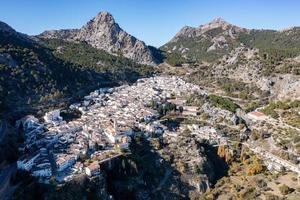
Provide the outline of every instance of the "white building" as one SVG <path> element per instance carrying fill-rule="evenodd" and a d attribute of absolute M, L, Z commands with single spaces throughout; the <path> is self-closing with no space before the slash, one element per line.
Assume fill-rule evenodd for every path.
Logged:
<path fill-rule="evenodd" d="M 34 154 L 34 155 L 30 157 L 26 157 L 22 158 L 21 159 L 17 161 L 17 168 L 20 169 L 24 170 L 29 171 L 31 170 L 34 164 L 34 161 L 40 156 L 39 152 L 38 154 Z"/>
<path fill-rule="evenodd" d="M 261 121 L 266 120 L 268 119 L 268 115 L 267 117 L 266 115 L 262 113 L 257 111 L 252 111 L 254 112 L 247 113 L 248 118 L 255 121 Z"/>
<path fill-rule="evenodd" d="M 45 114 L 44 119 L 46 123 L 51 123 L 55 124 L 60 122 L 62 121 L 62 117 L 60 115 L 60 110 L 56 110 L 49 112 Z"/>
<path fill-rule="evenodd" d="M 42 168 L 34 169 L 31 174 L 33 175 L 31 176 L 42 177 L 51 177 L 52 175 L 51 167 L 49 166 L 50 167 Z"/>
<path fill-rule="evenodd" d="M 26 130 L 38 128 L 38 127 L 42 125 L 40 124 L 38 119 L 31 115 L 29 115 L 25 117 L 20 120 L 19 119 L 16 123 L 16 127 L 19 128 L 22 123 L 23 129 L 24 130 Z"/>
<path fill-rule="evenodd" d="M 56 159 L 57 172 L 58 171 L 62 171 L 69 167 L 70 167 L 75 163 L 76 159 L 76 157 L 72 155 L 64 154 L 60 154 Z"/>
<path fill-rule="evenodd" d="M 90 164 L 90 165 L 85 168 L 85 172 L 88 176 L 92 177 L 93 176 L 99 175 L 100 173 L 100 166 L 98 162 L 96 161 L 94 161 L 94 162 Z"/>
<path fill-rule="evenodd" d="M 155 123 L 151 123 L 147 124 L 144 128 L 144 132 L 145 131 L 149 133 L 154 133 L 158 135 L 164 134 L 163 133 L 164 131 L 162 127 L 161 128 L 159 123 L 157 123 L 153 122 Z"/>
<path fill-rule="evenodd" d="M 74 173 L 82 173 L 83 171 L 83 164 L 80 162 L 76 162 L 73 167 L 72 169 Z"/>

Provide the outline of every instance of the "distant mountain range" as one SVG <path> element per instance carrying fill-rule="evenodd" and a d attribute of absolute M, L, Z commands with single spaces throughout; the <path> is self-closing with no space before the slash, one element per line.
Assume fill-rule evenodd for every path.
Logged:
<path fill-rule="evenodd" d="M 38 36 L 30 36 L 17 32 L 4 22 L 0 22 L 0 115 L 12 115 L 16 117 L 23 114 L 41 111 L 52 106 L 58 107 L 62 107 L 66 105 L 71 101 L 93 90 L 102 86 L 111 86 L 121 83 L 134 81 L 140 77 L 147 76 L 153 72 L 154 59 L 152 53 L 156 51 L 153 47 L 148 47 L 142 42 L 131 36 L 122 30 L 114 21 L 112 17 L 109 13 L 103 12 L 98 15 L 85 26 L 81 29 L 46 32 Z M 140 63 L 146 63 L 150 65 L 138 64 Z"/>
<path fill-rule="evenodd" d="M 235 48 L 242 46 L 252 48 L 256 48 L 265 51 L 275 50 L 286 56 L 292 55 L 293 56 L 299 55 L 300 51 L 300 27 L 294 27 L 280 31 L 268 30 L 258 30 L 242 28 L 231 24 L 221 18 L 217 18 L 209 23 L 194 28 L 194 27 L 185 26 L 166 44 L 161 47 L 161 49 L 167 52 L 169 58 L 175 57 L 180 62 L 190 61 L 197 62 L 212 62 L 233 50 Z M 179 56 L 182 60 L 178 59 Z"/>
<path fill-rule="evenodd" d="M 300 27 L 294 27 L 280 31 L 268 30 L 251 30 L 233 25 L 220 18 L 218 18 L 207 24 L 196 27 L 184 27 L 166 44 L 161 47 L 166 57 L 165 62 L 173 66 L 182 67 L 181 73 L 185 74 L 190 81 L 212 88 L 225 90 L 228 95 L 246 98 L 263 97 L 269 96 L 273 98 L 287 99 L 300 97 L 300 77 L 300 64 L 299 60 L 300 52 Z"/>
<path fill-rule="evenodd" d="M 167 63 L 173 66 L 188 66 L 187 74 L 191 80 L 197 80 L 205 74 L 204 79 L 213 77 L 210 81 L 222 78 L 237 79 L 244 76 L 243 82 L 250 83 L 256 82 L 257 87 L 270 89 L 272 83 L 280 78 L 274 73 L 293 75 L 284 80 L 283 86 L 288 87 L 287 91 L 291 93 L 298 87 L 298 79 L 293 76 L 300 74 L 299 63 L 296 58 L 300 55 L 300 28 L 294 27 L 280 31 L 268 30 L 252 30 L 238 27 L 218 18 L 207 24 L 196 27 L 183 27 L 169 42 L 158 49 L 147 45 L 124 31 L 115 21 L 112 15 L 106 12 L 101 12 L 80 29 L 73 29 L 46 31 L 36 36 L 30 36 L 17 32 L 4 22 L 0 22 L 0 105 L 2 113 L 14 111 L 28 113 L 63 102 L 67 102 L 84 94 L 88 91 L 101 86 L 133 81 L 140 77 L 153 74 L 158 69 L 162 72 L 166 71 L 164 67 L 155 67 L 161 63 Z"/>

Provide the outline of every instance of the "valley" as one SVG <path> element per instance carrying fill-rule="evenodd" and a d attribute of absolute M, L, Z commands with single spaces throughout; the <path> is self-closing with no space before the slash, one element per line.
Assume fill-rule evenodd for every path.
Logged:
<path fill-rule="evenodd" d="M 220 18 L 196 27 L 185 26 L 168 42 L 159 48 L 152 47 L 123 30 L 110 13 L 101 12 L 79 28 L 45 31 L 38 35 L 30 36 L 16 31 L 4 22 L 0 22 L 0 184 L 0 199 L 103 199 L 107 200 L 140 199 L 180 199 L 223 200 L 227 199 L 298 200 L 300 193 L 300 58 L 300 28 L 294 27 L 280 31 L 247 29 L 231 24 Z"/>
<path fill-rule="evenodd" d="M 53 184 L 53 181 L 62 186 L 66 185 L 84 174 L 91 180 L 100 179 L 105 182 L 107 176 L 108 193 L 112 192 L 109 188 L 114 186 L 113 195 L 116 199 L 122 199 L 116 191 L 126 195 L 131 194 L 130 198 L 154 198 L 163 198 L 156 193 L 160 190 L 164 191 L 161 195 L 169 195 L 174 192 L 183 198 L 194 198 L 206 192 L 209 188 L 213 191 L 216 181 L 226 175 L 226 166 L 240 162 L 241 157 L 251 155 L 256 157 L 255 162 L 261 163 L 261 167 L 267 166 L 271 173 L 281 173 L 285 170 L 292 171 L 296 178 L 300 174 L 299 161 L 295 160 L 297 164 L 293 164 L 288 157 L 282 157 L 272 154 L 266 146 L 258 145 L 258 139 L 245 141 L 245 133 L 241 126 L 246 126 L 250 128 L 249 132 L 262 129 L 262 123 L 276 119 L 271 118 L 253 119 L 249 113 L 240 117 L 236 113 L 214 106 L 209 100 L 210 93 L 193 84 L 188 83 L 176 76 L 157 76 L 152 78 L 139 79 L 136 83 L 113 88 L 101 88 L 84 97 L 83 102 L 70 105 L 70 110 L 77 110 L 82 113 L 80 117 L 67 122 L 62 119 L 58 110 L 46 113 L 42 122 L 32 116 L 21 119 L 17 124 L 23 128 L 24 132 L 25 144 L 21 147 L 24 154 L 18 161 L 18 168 L 29 172 L 33 176 L 37 177 L 37 181 L 44 184 Z M 143 169 L 148 161 L 159 169 L 158 174 L 152 174 L 150 181 L 142 174 L 147 173 L 154 173 L 149 168 Z M 134 193 L 127 191 L 128 189 L 117 186 L 115 181 L 125 181 L 135 189 Z M 130 181 L 134 178 L 141 179 L 147 182 L 148 187 L 143 189 Z M 111 180 L 110 174 L 117 170 L 119 174 Z M 202 103 L 194 106 L 193 104 L 202 97 Z M 246 120 L 246 124 L 238 123 L 242 120 Z M 242 150 L 249 153 L 237 153 Z M 162 173 L 162 179 L 156 178 Z M 171 173 L 173 181 L 169 183 Z M 128 163 L 120 166 L 119 162 Z M 283 151 L 278 148 L 275 153 Z M 136 165 L 137 169 L 130 169 Z M 216 174 L 217 167 L 220 174 Z M 133 172 L 136 170 L 143 170 L 140 172 Z M 262 137 L 261 142 L 266 141 Z M 120 180 L 119 176 L 125 176 Z M 185 98 L 191 96 L 189 100 Z"/>

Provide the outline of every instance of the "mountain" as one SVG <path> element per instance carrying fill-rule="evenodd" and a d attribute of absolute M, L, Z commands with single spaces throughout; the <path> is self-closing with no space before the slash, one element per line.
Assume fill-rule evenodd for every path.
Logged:
<path fill-rule="evenodd" d="M 211 22 L 195 28 L 191 27 L 184 27 L 166 44 L 160 48 L 164 53 L 166 57 L 165 62 L 173 66 L 188 66 L 181 69 L 181 73 L 186 73 L 187 78 L 191 81 L 217 90 L 220 89 L 230 96 L 248 98 L 263 98 L 269 96 L 282 99 L 299 98 L 300 94 L 298 89 L 300 85 L 300 66 L 298 60 L 300 53 L 300 28 L 294 27 L 280 31 L 268 30 L 251 30 L 233 25 L 218 17 Z M 175 70 L 171 70 L 173 74 Z"/>
<path fill-rule="evenodd" d="M 181 29 L 169 42 L 160 48 L 167 53 L 168 57 L 171 64 L 176 64 L 176 59 L 180 63 L 188 61 L 191 62 L 211 62 L 215 61 L 236 48 L 244 46 L 251 48 L 257 48 L 268 53 L 273 50 L 279 51 L 281 55 L 286 57 L 287 54 L 295 56 L 300 52 L 300 33 L 299 28 L 295 27 L 283 31 L 263 30 L 251 30 L 233 25 L 220 18 L 217 18 L 212 21 L 204 25 L 195 28 L 186 26 Z"/>
<path fill-rule="evenodd" d="M 214 29 L 218 29 L 219 33 L 221 33 L 225 36 L 229 36 L 230 38 L 234 39 L 237 34 L 246 32 L 249 30 L 235 26 L 225 21 L 224 19 L 220 18 L 215 18 L 213 21 L 207 24 L 199 26 L 200 27 L 195 28 L 187 26 L 183 27 L 175 36 L 170 42 L 174 42 L 178 41 L 182 38 L 195 38 L 203 36 L 204 36 L 206 32 L 207 34 L 212 36 L 214 35 L 208 32 Z"/>
<path fill-rule="evenodd" d="M 39 35 L 40 38 L 53 39 L 60 39 L 68 41 L 83 41 L 98 49 L 104 50 L 114 55 L 121 55 L 127 58 L 129 58 L 139 63 L 144 64 L 154 65 L 157 61 L 149 47 L 143 42 L 132 36 L 123 30 L 115 21 L 113 17 L 110 13 L 106 12 L 100 12 L 99 14 L 82 27 L 80 29 L 58 30 L 50 31 L 46 31 Z"/>
<path fill-rule="evenodd" d="M 51 107 L 63 107 L 72 101 L 99 87 L 115 85 L 121 82 L 130 82 L 135 80 L 139 77 L 151 73 L 152 67 L 138 64 L 129 59 L 119 56 L 115 56 L 110 54 L 105 51 L 97 49 L 83 42 L 72 42 L 50 39 L 40 39 L 16 32 L 13 28 L 3 22 L 0 22 L 0 106 L 1 110 L 0 115 L 7 117 L 12 116 L 17 118 L 25 114 L 42 111 Z"/>
<path fill-rule="evenodd" d="M 234 48 L 240 45 L 240 43 L 237 39 L 240 34 L 244 34 L 249 32 L 249 30 L 235 26 L 227 22 L 221 18 L 217 18 L 210 22 L 210 23 L 196 27 L 192 27 L 186 26 L 181 29 L 169 42 L 161 47 L 163 51 L 167 52 L 169 62 L 172 64 L 177 64 L 172 62 L 178 60 L 179 62 L 192 61 L 207 61 L 209 62 L 221 57 L 223 55 Z"/>

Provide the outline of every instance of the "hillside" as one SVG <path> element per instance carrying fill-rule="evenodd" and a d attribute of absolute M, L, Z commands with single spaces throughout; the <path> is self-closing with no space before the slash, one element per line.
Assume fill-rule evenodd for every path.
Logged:
<path fill-rule="evenodd" d="M 149 46 L 126 32 L 116 23 L 112 15 L 106 12 L 101 12 L 80 28 L 50 31 L 34 36 L 19 33 L 7 24 L 0 21 L 0 199 L 48 199 L 88 199 L 121 200 L 125 199 L 142 200 L 174 200 L 178 199 L 207 200 L 241 199 L 246 200 L 296 199 L 300 192 L 300 28 L 294 27 L 280 31 L 268 30 L 252 30 L 231 24 L 220 18 L 198 27 L 185 26 L 166 44 L 159 49 Z"/>
<path fill-rule="evenodd" d="M 151 74 L 152 66 L 142 67 L 128 59 L 118 56 L 114 56 L 109 54 L 104 51 L 96 49 L 84 43 L 61 42 L 53 40 L 42 40 L 30 37 L 15 31 L 5 23 L 1 22 L 0 31 L 0 72 L 1 76 L 0 83 L 1 115 L 16 117 L 20 115 L 40 111 L 51 106 L 62 106 L 96 88 L 103 86 L 114 85 L 121 81 L 133 81 L 143 74 Z"/>
<path fill-rule="evenodd" d="M 239 27 L 229 23 L 220 18 L 216 18 L 211 22 L 196 28 L 187 26 L 182 28 L 169 42 L 160 48 L 165 51 L 168 57 L 167 61 L 171 64 L 179 64 L 183 62 L 215 62 L 216 60 L 229 53 L 235 48 L 240 47 L 257 48 L 263 53 L 267 54 L 274 59 L 279 59 L 300 55 L 300 29 L 296 27 L 280 31 L 266 30 L 252 30 Z M 176 58 L 180 57 L 182 60 Z"/>
<path fill-rule="evenodd" d="M 298 57 L 300 54 L 300 29 L 296 27 L 280 31 L 266 30 L 252 30 L 238 27 L 227 22 L 222 19 L 218 18 L 207 24 L 195 28 L 191 27 L 184 27 L 172 40 L 160 48 L 166 56 L 165 62 L 178 69 L 166 69 L 173 73 L 177 70 L 190 81 L 196 83 L 209 89 L 214 92 L 248 101 L 256 99 L 262 100 L 266 98 L 285 99 L 292 99 L 299 98 L 300 94 L 298 89 L 300 85 L 300 65 Z"/>

